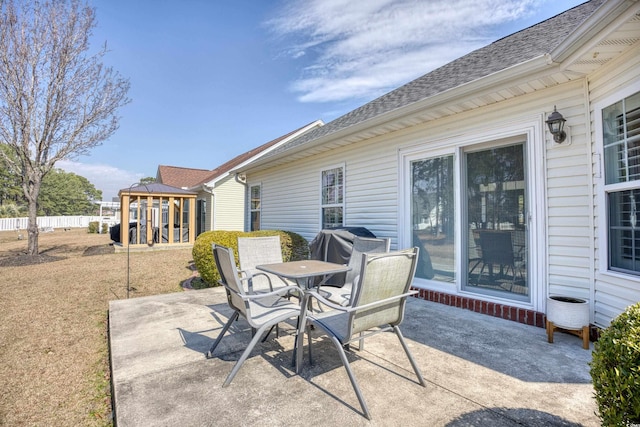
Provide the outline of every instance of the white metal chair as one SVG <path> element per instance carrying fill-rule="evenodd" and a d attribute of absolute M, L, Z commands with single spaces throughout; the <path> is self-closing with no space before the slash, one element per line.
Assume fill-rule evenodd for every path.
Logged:
<path fill-rule="evenodd" d="M 299 288 L 295 286 L 282 287 L 272 292 L 251 292 L 244 288 L 247 278 L 241 278 L 235 264 L 233 250 L 213 243 L 212 248 L 216 265 L 221 277 L 220 283 L 226 289 L 228 304 L 234 311 L 211 347 L 207 354 L 207 358 L 212 358 L 214 351 L 233 322 L 241 316 L 246 320 L 255 332 L 249 344 L 235 365 L 223 384 L 223 388 L 229 385 L 255 346 L 263 335 L 275 325 L 288 319 L 297 318 L 300 313 L 300 306 L 283 297 L 293 292 L 299 292 Z"/>
<path fill-rule="evenodd" d="M 342 306 L 346 306 L 350 305 L 352 293 L 352 289 L 356 286 L 359 279 L 362 261 L 362 254 L 367 253 L 378 253 L 389 252 L 390 246 L 390 239 L 386 238 L 369 238 L 354 236 L 352 251 L 348 264 L 351 269 L 346 273 L 344 284 L 340 287 L 328 285 L 319 287 L 319 293 L 328 300 L 334 303 Z"/>
<path fill-rule="evenodd" d="M 415 274 L 418 256 L 418 247 L 407 250 L 378 254 L 363 254 L 362 259 L 362 267 L 360 271 L 360 283 L 354 293 L 352 306 L 345 307 L 332 303 L 313 290 L 306 293 L 301 306 L 307 308 L 309 299 L 315 299 L 335 310 L 316 313 L 305 309 L 301 315 L 296 342 L 296 372 L 299 373 L 302 365 L 304 331 L 310 332 L 310 325 L 314 325 L 325 332 L 334 344 L 339 354 L 361 406 L 365 417 L 371 419 L 370 414 L 345 354 L 344 347 L 350 343 L 386 331 L 393 330 L 398 338 L 421 385 L 426 386 L 421 373 L 407 346 L 399 327 L 403 320 L 406 298 L 418 292 L 409 290 Z M 309 343 L 309 358 L 311 363 L 311 345 Z M 361 336 L 362 331 L 366 334 Z"/>

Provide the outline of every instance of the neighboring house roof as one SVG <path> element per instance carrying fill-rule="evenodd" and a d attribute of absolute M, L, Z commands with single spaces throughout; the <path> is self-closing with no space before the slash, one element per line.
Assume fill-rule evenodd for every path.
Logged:
<path fill-rule="evenodd" d="M 203 181 L 211 174 L 211 170 L 187 168 L 172 166 L 160 165 L 158 167 L 156 179 L 158 182 L 175 187 L 182 188 L 189 188 Z"/>
<path fill-rule="evenodd" d="M 542 22 L 503 38 L 468 54 L 412 81 L 342 116 L 283 145 L 261 158 L 259 162 L 249 165 L 253 167 L 270 162 L 272 157 L 281 157 L 285 152 L 330 140 L 335 141 L 339 134 L 347 143 L 365 139 L 363 135 L 354 135 L 353 132 L 360 131 L 375 120 L 382 120 L 388 116 L 390 121 L 405 116 L 414 104 L 416 109 L 426 100 L 437 98 L 456 89 L 465 88 L 474 82 L 484 81 L 499 73 L 508 71 L 517 66 L 539 59 L 547 66 L 552 65 L 554 58 L 549 57 L 552 52 L 565 56 L 567 52 L 558 52 L 559 47 L 564 47 L 581 25 L 596 13 L 605 0 L 593 0 L 580 5 Z M 366 137 L 371 137 L 429 120 L 421 117 L 414 121 L 410 120 L 378 132 L 370 132 Z M 496 98 L 485 94 L 484 104 L 496 102 Z M 439 113 L 441 117 L 456 112 Z M 623 2 L 608 0 L 613 4 Z M 574 78 L 578 77 L 578 73 L 574 73 Z M 548 84 L 555 85 L 556 81 Z"/>
<path fill-rule="evenodd" d="M 301 135 L 310 130 L 325 125 L 321 120 L 316 120 L 284 135 L 237 156 L 212 170 L 188 168 L 162 165 L 158 166 L 156 180 L 160 183 L 180 188 L 195 190 L 202 186 L 218 179 L 226 174 L 236 167 L 256 158 L 264 153 L 268 150 Z"/>
<path fill-rule="evenodd" d="M 321 120 L 317 120 L 308 124 L 253 149 L 237 156 L 209 172 L 208 176 L 189 188 L 193 189 L 212 182 L 227 174 L 235 168 L 248 162 L 266 153 L 270 148 L 274 148 L 281 144 L 285 143 L 289 140 L 304 134 L 306 132 L 323 126 L 325 124 Z"/>

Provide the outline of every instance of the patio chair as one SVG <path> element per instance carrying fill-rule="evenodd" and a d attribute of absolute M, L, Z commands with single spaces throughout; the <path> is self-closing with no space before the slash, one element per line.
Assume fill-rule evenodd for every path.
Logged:
<path fill-rule="evenodd" d="M 379 254 L 364 254 L 360 273 L 361 281 L 355 292 L 352 306 L 345 307 L 332 303 L 313 290 L 305 293 L 302 306 L 306 308 L 308 299 L 316 299 L 335 310 L 316 313 L 306 310 L 301 314 L 296 345 L 296 373 L 301 370 L 303 355 L 303 339 L 305 328 L 308 336 L 312 325 L 325 332 L 334 344 L 339 354 L 361 406 L 365 418 L 372 419 L 343 348 L 351 342 L 363 339 L 382 332 L 393 330 L 398 338 L 421 385 L 426 386 L 421 373 L 407 346 L 399 327 L 402 321 L 407 297 L 418 292 L 409 290 L 415 273 L 418 256 L 418 247 L 402 251 Z M 309 359 L 312 364 L 311 344 L 309 344 Z M 366 334 L 361 336 L 361 331 Z"/>
<path fill-rule="evenodd" d="M 478 266 L 482 264 L 482 255 L 480 246 L 479 241 L 479 236 L 478 231 L 473 229 L 469 228 L 468 235 L 468 260 L 470 265 L 473 264 L 470 268 L 468 273 L 468 277 L 471 277 L 473 273 Z"/>
<path fill-rule="evenodd" d="M 242 276 L 248 279 L 249 289 L 257 292 L 262 291 L 271 291 L 284 286 L 291 286 L 296 284 L 296 283 L 272 274 L 259 271 L 255 267 L 262 264 L 282 263 L 283 259 L 280 241 L 280 236 L 269 236 L 265 237 L 238 237 L 238 256 Z"/>
<path fill-rule="evenodd" d="M 213 358 L 213 353 L 232 323 L 241 316 L 246 319 L 254 332 L 250 343 L 242 354 L 223 384 L 223 388 L 229 385 L 252 350 L 267 330 L 283 321 L 298 317 L 300 313 L 300 306 L 283 297 L 292 292 L 298 292 L 299 288 L 295 286 L 283 287 L 271 292 L 249 292 L 244 287 L 248 279 L 241 278 L 235 264 L 233 250 L 213 243 L 212 248 L 216 265 L 221 277 L 220 284 L 225 287 L 228 304 L 234 311 L 211 347 L 207 354 L 207 358 Z"/>
<path fill-rule="evenodd" d="M 495 282 L 499 279 L 504 279 L 508 278 L 507 274 L 511 269 L 511 290 L 515 286 L 518 273 L 521 279 L 524 279 L 521 269 L 524 262 L 516 259 L 512 238 L 512 231 L 505 231 L 483 230 L 479 232 L 479 241 L 481 252 L 482 262 L 482 266 L 477 278 L 477 284 L 481 283 L 482 276 L 486 269 L 489 275 L 489 279 L 491 283 Z M 501 273 L 495 274 L 493 267 L 498 265 Z"/>
<path fill-rule="evenodd" d="M 350 305 L 352 290 L 356 285 L 359 278 L 362 262 L 362 255 L 365 253 L 378 253 L 389 252 L 390 246 L 390 239 L 386 238 L 369 238 L 354 236 L 352 251 L 348 264 L 351 269 L 346 273 L 344 284 L 340 287 L 329 285 L 319 286 L 319 293 L 328 300 L 334 303 L 342 306 L 346 306 Z"/>

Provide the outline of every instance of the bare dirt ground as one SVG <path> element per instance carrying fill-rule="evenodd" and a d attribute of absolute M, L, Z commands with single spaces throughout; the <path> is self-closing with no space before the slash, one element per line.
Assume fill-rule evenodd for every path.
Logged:
<path fill-rule="evenodd" d="M 127 298 L 127 253 L 115 253 L 108 235 L 88 234 L 84 228 L 67 231 L 57 230 L 51 233 L 41 233 L 39 241 L 40 255 L 36 260 L 26 256 L 27 240 L 18 240 L 18 232 L 0 232 L 0 425 L 63 426 L 111 425 L 111 415 L 107 335 L 107 320 L 108 300 Z M 130 297 L 182 291 L 181 283 L 193 276 L 191 248 L 129 253 Z"/>

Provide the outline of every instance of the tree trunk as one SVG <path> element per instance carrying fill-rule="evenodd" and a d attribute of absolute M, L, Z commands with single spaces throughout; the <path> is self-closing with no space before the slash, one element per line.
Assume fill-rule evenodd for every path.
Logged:
<path fill-rule="evenodd" d="M 29 197 L 28 212 L 28 255 L 33 256 L 38 255 L 39 251 L 38 242 L 38 235 L 39 233 L 37 221 L 37 201 L 33 201 Z"/>
<path fill-rule="evenodd" d="M 42 174 L 34 170 L 30 167 L 27 167 L 29 179 L 25 182 L 23 182 L 23 189 L 28 202 L 28 250 L 27 252 L 29 256 L 35 256 L 39 254 L 39 248 L 38 241 L 39 233 L 37 221 L 37 202 L 41 184 Z"/>

